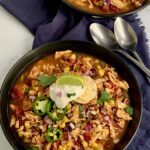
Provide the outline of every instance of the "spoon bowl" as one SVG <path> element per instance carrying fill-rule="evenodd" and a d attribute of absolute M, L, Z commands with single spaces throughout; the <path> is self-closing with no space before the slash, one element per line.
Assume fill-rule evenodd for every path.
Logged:
<path fill-rule="evenodd" d="M 116 21 L 114 23 L 114 31 L 116 39 L 117 40 L 120 47 L 127 50 L 134 51 L 135 51 L 135 50 L 137 43 L 137 37 L 135 32 L 129 23 L 120 17 L 117 17 Z"/>
<path fill-rule="evenodd" d="M 97 44 L 109 49 L 114 49 L 118 48 L 118 45 L 114 35 L 112 31 L 104 26 L 100 24 L 96 23 L 92 23 L 90 26 L 89 31 L 90 29 L 90 35 L 91 33 L 92 37 L 96 44 Z"/>

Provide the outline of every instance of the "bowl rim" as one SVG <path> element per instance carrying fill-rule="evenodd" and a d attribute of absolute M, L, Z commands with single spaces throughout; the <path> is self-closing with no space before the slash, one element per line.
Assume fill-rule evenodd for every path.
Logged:
<path fill-rule="evenodd" d="M 148 6 L 150 5 L 150 0 L 147 0 L 142 6 L 129 11 L 115 14 L 101 14 L 85 11 L 87 10 L 82 10 L 82 9 L 73 5 L 69 2 L 67 1 L 69 0 L 62 0 L 63 3 L 69 7 L 75 10 L 84 14 L 85 14 L 98 18 L 102 18 L 109 17 L 107 18 L 116 17 L 120 17 L 130 15 L 134 13 L 138 12 L 142 10 Z"/>
<path fill-rule="evenodd" d="M 7 140 L 11 146 L 15 149 L 19 150 L 16 146 L 15 144 L 10 138 L 7 134 L 7 130 L 4 125 L 2 119 L 1 106 L 2 108 L 2 96 L 5 85 L 10 77 L 10 73 L 25 59 L 31 55 L 35 53 L 35 51 L 42 51 L 43 48 L 48 46 L 48 47 L 52 45 L 59 44 L 64 44 L 69 42 L 70 43 L 76 44 L 77 43 L 85 44 L 89 44 L 97 47 L 105 49 L 107 51 L 119 59 L 119 61 L 121 61 L 123 65 L 125 65 L 127 69 L 130 73 L 134 79 L 134 80 L 137 85 L 139 91 L 141 107 L 140 105 L 140 115 L 137 126 L 131 138 L 124 148 L 122 149 L 124 150 L 129 146 L 136 134 L 138 130 L 141 123 L 142 116 L 143 112 L 143 102 L 142 98 L 141 91 L 139 84 L 133 73 L 129 67 L 120 57 L 110 50 L 103 47 L 95 44 L 96 43 L 84 41 L 72 40 L 63 40 L 61 41 L 54 41 L 43 45 L 32 50 L 28 52 L 24 55 L 17 61 L 16 62 L 11 68 L 8 72 L 3 81 L 0 92 L 0 122 L 2 130 Z M 40 56 L 37 58 L 32 59 L 28 64 L 22 66 L 25 66 L 19 72 L 18 76 L 16 78 L 15 76 L 14 83 L 15 81 L 22 71 L 26 68 L 32 63 L 38 59 L 44 56 L 45 55 L 41 56 Z M 88 53 L 89 52 L 85 53 L 88 54 Z M 8 113 L 7 110 L 6 113 Z"/>

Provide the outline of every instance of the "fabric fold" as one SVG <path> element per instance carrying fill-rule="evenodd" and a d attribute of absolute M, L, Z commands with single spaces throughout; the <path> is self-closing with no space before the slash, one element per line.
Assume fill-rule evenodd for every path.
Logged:
<path fill-rule="evenodd" d="M 0 0 L 0 5 L 1 5 L 17 18 L 25 25 L 26 25 L 34 35 L 38 27 L 39 26 L 52 20 L 56 13 L 58 7 L 60 3 L 60 0 L 51 1 L 49 0 L 20 0 L 22 1 L 14 0 Z"/>

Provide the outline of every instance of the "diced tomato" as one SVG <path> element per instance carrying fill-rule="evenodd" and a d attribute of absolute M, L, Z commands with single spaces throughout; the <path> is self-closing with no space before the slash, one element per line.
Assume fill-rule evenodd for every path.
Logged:
<path fill-rule="evenodd" d="M 80 138 L 78 138 L 78 139 L 74 141 L 74 145 L 75 145 L 79 148 L 77 149 L 82 149 L 80 150 L 84 149 L 83 144 L 82 146 L 82 142 Z"/>
<path fill-rule="evenodd" d="M 66 142 L 68 139 L 68 133 L 69 132 L 65 131 L 63 133 L 63 138 Z"/>
<path fill-rule="evenodd" d="M 15 106 L 15 114 L 17 118 L 18 118 L 23 111 L 22 111 L 21 107 L 20 107 L 16 105 Z"/>
<path fill-rule="evenodd" d="M 109 80 L 109 85 L 110 83 L 112 87 L 110 88 L 112 89 L 116 89 L 116 85 L 110 81 Z"/>
<path fill-rule="evenodd" d="M 25 92 L 24 84 L 15 84 L 12 89 L 11 94 L 12 99 L 16 100 L 20 100 L 24 98 L 24 90 Z"/>
<path fill-rule="evenodd" d="M 102 5 L 102 10 L 106 12 L 110 11 L 110 9 L 109 5 L 104 5 L 103 7 Z"/>
<path fill-rule="evenodd" d="M 85 132 L 84 134 L 84 138 L 86 141 L 90 141 L 92 137 L 92 132 Z"/>
<path fill-rule="evenodd" d="M 118 12 L 119 9 L 117 7 L 110 5 L 110 10 L 113 12 Z"/>
<path fill-rule="evenodd" d="M 29 87 L 32 86 L 32 80 L 30 79 L 25 79 L 26 86 L 27 84 Z"/>
<path fill-rule="evenodd" d="M 94 5 L 97 1 L 98 0 L 91 0 L 91 1 Z"/>

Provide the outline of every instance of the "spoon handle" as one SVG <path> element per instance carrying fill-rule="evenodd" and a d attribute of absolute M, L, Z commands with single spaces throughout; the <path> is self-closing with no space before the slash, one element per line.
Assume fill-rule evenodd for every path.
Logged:
<path fill-rule="evenodd" d="M 132 51 L 136 59 L 144 66 L 145 66 L 143 62 L 136 51 Z M 147 79 L 149 84 L 150 84 L 150 77 L 146 76 Z"/>
<path fill-rule="evenodd" d="M 113 50 L 120 53 L 130 60 L 131 61 L 137 66 L 149 77 L 150 77 L 150 70 L 144 66 L 142 66 L 144 65 L 140 63 L 135 59 L 133 58 L 128 54 L 123 51 L 119 50 Z"/>

